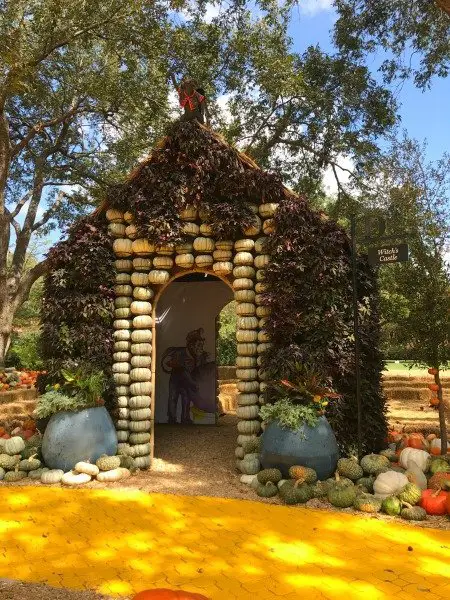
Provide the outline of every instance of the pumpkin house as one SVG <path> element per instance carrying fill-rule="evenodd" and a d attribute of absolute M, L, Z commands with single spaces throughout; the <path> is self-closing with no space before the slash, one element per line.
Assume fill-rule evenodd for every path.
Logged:
<path fill-rule="evenodd" d="M 226 143 L 222 137 L 196 122 L 175 123 L 166 137 L 123 183 L 110 189 L 104 202 L 93 214 L 76 222 L 65 239 L 49 252 L 50 271 L 46 279 L 42 327 L 45 356 L 50 370 L 71 361 L 86 360 L 109 374 L 110 384 L 107 405 L 115 419 L 119 443 L 130 448 L 139 468 L 150 468 L 154 450 L 154 421 L 215 423 L 216 371 L 211 349 L 217 312 L 232 299 L 236 300 L 237 332 L 238 420 L 235 451 L 238 469 L 245 456 L 244 443 L 261 433 L 259 407 L 264 401 L 268 377 L 288 377 L 293 364 L 306 360 L 331 379 L 342 400 L 330 407 L 328 416 L 343 451 L 355 445 L 357 427 L 352 323 L 351 250 L 346 231 L 310 206 L 306 198 L 286 188 L 277 175 L 262 171 L 252 159 Z M 386 432 L 385 405 L 381 389 L 382 358 L 378 349 L 379 333 L 376 278 L 363 256 L 358 257 L 358 290 L 361 306 L 361 354 L 364 448 L 368 452 L 382 447 Z"/>

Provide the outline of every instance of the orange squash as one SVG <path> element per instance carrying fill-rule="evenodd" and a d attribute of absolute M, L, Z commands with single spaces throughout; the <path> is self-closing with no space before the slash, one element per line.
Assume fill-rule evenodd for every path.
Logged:
<path fill-rule="evenodd" d="M 211 600 L 203 595 L 195 593 L 179 590 L 174 590 L 163 588 L 158 588 L 160 589 L 146 590 L 141 592 L 134 596 L 133 600 Z"/>
<path fill-rule="evenodd" d="M 413 433 L 408 436 L 407 442 L 407 446 L 413 448 L 421 450 L 426 450 L 428 449 L 428 445 L 423 435 L 419 433 Z"/>
<path fill-rule="evenodd" d="M 436 396 L 432 396 L 430 400 L 430 406 L 436 407 L 440 405 L 439 404 L 440 402 L 438 397 Z"/>
<path fill-rule="evenodd" d="M 447 509 L 448 495 L 446 492 L 442 492 L 440 489 L 436 490 L 427 489 L 422 492 L 422 496 L 419 505 L 426 510 L 427 514 L 434 515 L 444 515 L 448 513 Z"/>
<path fill-rule="evenodd" d="M 437 375 L 439 371 L 437 370 L 439 369 L 433 368 L 429 368 L 428 371 L 429 374 L 432 375 Z"/>
<path fill-rule="evenodd" d="M 439 389 L 439 385 L 435 383 L 432 383 L 428 385 L 428 388 L 432 391 L 438 391 Z"/>

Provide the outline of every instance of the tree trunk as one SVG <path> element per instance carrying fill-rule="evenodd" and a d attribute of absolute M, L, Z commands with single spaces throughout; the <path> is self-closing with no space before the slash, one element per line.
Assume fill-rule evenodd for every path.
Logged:
<path fill-rule="evenodd" d="M 6 355 L 10 345 L 13 328 L 13 323 L 15 308 L 13 304 L 7 301 L 0 308 L 0 368 L 4 367 Z"/>
<path fill-rule="evenodd" d="M 434 375 L 435 383 L 439 386 L 437 394 L 439 400 L 439 404 L 438 408 L 439 412 L 440 437 L 441 441 L 441 454 L 446 456 L 447 452 L 447 432 L 446 421 L 445 406 L 443 396 L 443 392 L 442 385 L 439 374 L 439 369 L 437 369 L 437 373 Z"/>

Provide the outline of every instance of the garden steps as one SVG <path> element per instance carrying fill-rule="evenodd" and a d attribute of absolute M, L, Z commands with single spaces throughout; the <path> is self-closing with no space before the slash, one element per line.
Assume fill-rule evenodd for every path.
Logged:
<path fill-rule="evenodd" d="M 28 419 L 36 407 L 37 389 L 20 389 L 0 393 L 0 424 L 1 426 L 13 424 L 15 426 Z"/>

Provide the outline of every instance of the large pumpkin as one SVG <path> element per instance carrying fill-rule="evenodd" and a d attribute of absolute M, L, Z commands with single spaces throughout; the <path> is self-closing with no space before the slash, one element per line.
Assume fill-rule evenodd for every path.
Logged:
<path fill-rule="evenodd" d="M 210 600 L 209 598 L 201 594 L 189 592 L 181 590 L 173 590 L 164 588 L 158 588 L 160 589 L 146 590 L 141 592 L 134 596 L 133 600 Z"/>
<path fill-rule="evenodd" d="M 408 461 L 410 460 L 414 461 L 417 465 L 423 472 L 427 472 L 430 462 L 430 455 L 426 451 L 418 449 L 407 447 L 402 450 L 400 454 L 399 461 L 400 465 L 404 468 L 408 468 Z"/>

